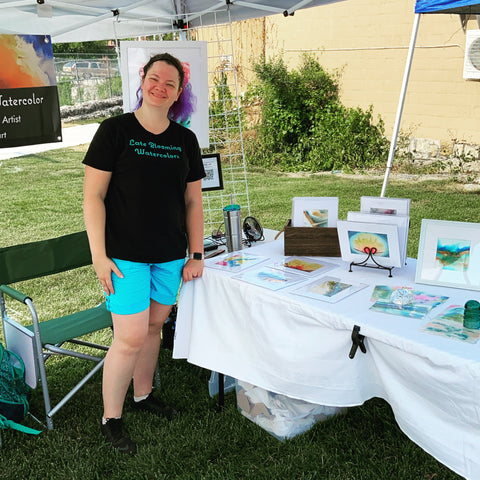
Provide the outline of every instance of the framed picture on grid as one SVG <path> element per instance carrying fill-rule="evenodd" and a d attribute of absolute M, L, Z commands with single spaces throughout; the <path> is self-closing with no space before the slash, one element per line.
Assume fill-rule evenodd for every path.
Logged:
<path fill-rule="evenodd" d="M 379 214 L 398 215 L 409 215 L 410 199 L 366 196 L 362 196 L 360 200 L 361 201 L 360 210 L 363 213 Z"/>
<path fill-rule="evenodd" d="M 475 223 L 425 219 L 422 220 L 416 270 L 415 283 L 436 285 L 473 290 L 480 290 L 480 223 Z"/>
<path fill-rule="evenodd" d="M 202 180 L 202 191 L 223 190 L 223 181 L 221 165 L 220 154 L 216 153 L 209 154 L 202 154 L 203 165 L 205 170 L 206 176 Z"/>
<path fill-rule="evenodd" d="M 338 208 L 339 202 L 338 197 L 294 197 L 292 201 L 292 227 L 312 227 L 316 228 L 327 227 L 335 227 L 338 217 Z"/>
<path fill-rule="evenodd" d="M 362 262 L 367 259 L 369 250 L 375 249 L 372 255 L 378 264 L 385 267 L 401 267 L 403 263 L 401 258 L 399 236 L 397 225 L 377 223 L 358 222 L 339 220 L 337 223 L 337 228 L 342 260 L 349 262 Z M 373 265 L 376 263 L 370 258 L 367 263 Z"/>

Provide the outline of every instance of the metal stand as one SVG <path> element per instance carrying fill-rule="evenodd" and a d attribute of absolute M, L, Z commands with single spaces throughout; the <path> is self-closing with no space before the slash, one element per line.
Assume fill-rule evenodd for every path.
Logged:
<path fill-rule="evenodd" d="M 225 402 L 224 397 L 224 374 L 219 372 L 218 377 L 218 390 L 219 398 L 218 403 L 219 411 L 223 411 Z"/>
<path fill-rule="evenodd" d="M 362 250 L 368 255 L 362 262 L 351 262 L 350 265 L 349 272 L 352 272 L 352 265 L 359 266 L 368 268 L 381 269 L 388 270 L 389 274 L 389 277 L 392 277 L 392 269 L 395 267 L 387 267 L 380 264 L 375 260 L 374 255 L 378 250 L 374 247 L 366 247 Z M 376 266 L 366 264 L 370 259 Z"/>

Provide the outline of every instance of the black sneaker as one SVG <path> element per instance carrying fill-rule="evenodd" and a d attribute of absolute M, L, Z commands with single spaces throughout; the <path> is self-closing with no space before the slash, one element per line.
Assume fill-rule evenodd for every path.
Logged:
<path fill-rule="evenodd" d="M 138 402 L 134 400 L 132 403 L 134 409 L 149 412 L 158 416 L 168 418 L 166 419 L 171 420 L 179 414 L 175 409 L 170 406 L 166 404 L 161 400 L 154 397 L 152 393 L 150 393 L 147 398 Z"/>
<path fill-rule="evenodd" d="M 101 430 L 106 440 L 112 444 L 115 449 L 122 453 L 133 455 L 135 455 L 137 450 L 136 444 L 129 438 L 124 429 L 122 419 L 109 418 L 105 424 L 101 423 Z"/>

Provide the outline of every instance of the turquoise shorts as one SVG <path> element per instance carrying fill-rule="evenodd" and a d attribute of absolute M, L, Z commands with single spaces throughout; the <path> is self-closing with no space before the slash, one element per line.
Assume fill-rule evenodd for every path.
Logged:
<path fill-rule="evenodd" d="M 142 312 L 149 307 L 151 299 L 161 304 L 172 305 L 176 303 L 182 277 L 182 272 L 185 260 L 181 259 L 163 263 L 145 263 L 128 261 L 115 258 L 113 260 L 123 275 L 122 279 L 112 272 L 112 281 L 115 294 L 106 295 L 106 304 L 109 311 L 116 314 L 127 315 Z"/>

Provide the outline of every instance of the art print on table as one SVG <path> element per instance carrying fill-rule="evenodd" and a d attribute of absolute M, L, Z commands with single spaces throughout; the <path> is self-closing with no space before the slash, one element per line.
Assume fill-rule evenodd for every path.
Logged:
<path fill-rule="evenodd" d="M 315 228 L 330 227 L 335 227 L 338 217 L 338 197 L 294 197 L 292 201 L 292 227 L 311 227 Z"/>
<path fill-rule="evenodd" d="M 232 277 L 252 284 L 275 291 L 286 287 L 305 280 L 301 275 L 297 275 L 292 273 L 283 271 L 267 266 L 260 266 L 241 273 Z"/>
<path fill-rule="evenodd" d="M 441 336 L 447 338 L 462 341 L 468 343 L 476 343 L 480 336 L 480 330 L 476 330 L 465 328 L 463 325 L 463 321 L 464 307 L 457 305 L 450 305 L 445 312 L 435 317 L 422 328 L 422 331 L 427 333 Z"/>
<path fill-rule="evenodd" d="M 480 290 L 480 224 L 475 223 L 422 219 L 415 283 L 419 283 L 444 286 L 472 290 Z"/>
<path fill-rule="evenodd" d="M 367 259 L 369 252 L 372 252 L 374 259 L 381 265 L 387 267 L 401 267 L 403 263 L 400 253 L 400 243 L 398 229 L 397 225 L 392 225 L 377 223 L 358 222 L 348 221 L 337 221 L 337 228 L 341 252 L 342 260 L 349 262 L 361 262 Z M 373 260 L 369 259 L 368 264 L 374 264 Z"/>
<path fill-rule="evenodd" d="M 409 216 L 396 214 L 397 215 L 381 215 L 373 213 L 355 212 L 351 211 L 347 213 L 347 220 L 351 221 L 373 223 L 381 223 L 393 225 L 397 225 L 399 240 L 399 246 L 402 263 L 405 264 L 407 260 L 407 247 L 410 218 Z"/>
<path fill-rule="evenodd" d="M 256 265 L 269 259 L 266 257 L 260 256 L 242 252 L 233 252 L 219 257 L 215 257 L 205 262 L 205 266 L 207 267 L 220 269 L 229 272 L 238 272 Z"/>
<path fill-rule="evenodd" d="M 403 286 L 392 287 L 384 285 L 376 285 L 372 294 L 371 301 L 375 302 L 369 309 L 377 312 L 398 315 L 413 318 L 423 318 L 434 308 L 446 301 L 449 297 L 439 295 L 429 294 L 416 290 L 410 287 L 401 287 Z M 413 295 L 413 299 L 412 303 L 404 305 L 392 302 L 391 299 L 394 292 L 401 289 L 410 289 Z"/>
<path fill-rule="evenodd" d="M 323 274 L 339 266 L 319 259 L 310 258 L 299 256 L 292 256 L 275 262 L 271 264 L 272 267 L 278 269 L 285 271 L 289 271 L 293 273 L 298 273 L 307 277 L 311 277 L 319 274 Z"/>
<path fill-rule="evenodd" d="M 409 215 L 410 199 L 382 197 L 362 196 L 360 200 L 361 201 L 360 212 L 367 213 L 389 215 Z"/>
<path fill-rule="evenodd" d="M 294 294 L 330 303 L 335 303 L 356 292 L 366 287 L 366 284 L 351 283 L 343 280 L 338 277 L 330 276 L 324 276 L 312 282 L 293 291 Z"/>

